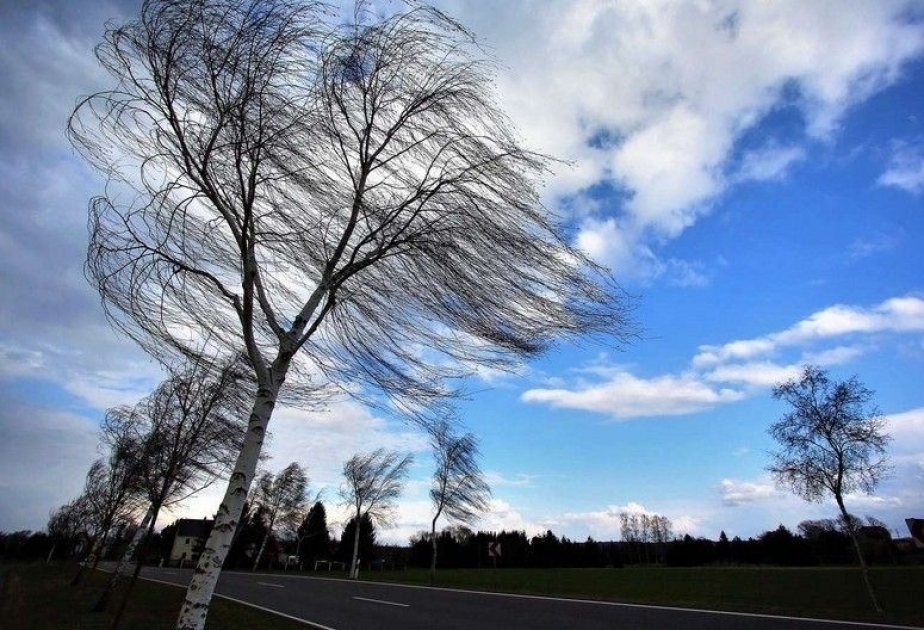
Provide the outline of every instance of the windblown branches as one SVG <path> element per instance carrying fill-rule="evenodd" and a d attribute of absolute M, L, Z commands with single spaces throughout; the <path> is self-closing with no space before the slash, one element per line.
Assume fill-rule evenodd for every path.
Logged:
<path fill-rule="evenodd" d="M 131 454 L 138 462 L 138 484 L 155 513 L 162 507 L 175 503 L 202 489 L 230 470 L 241 447 L 245 425 L 243 419 L 253 393 L 246 367 L 241 360 L 215 363 L 201 359 L 172 372 L 150 395 L 132 407 L 119 407 L 108 410 L 104 423 L 104 440 L 115 448 L 119 441 L 129 442 Z"/>
<path fill-rule="evenodd" d="M 235 352 L 243 347 L 260 374 L 279 352 L 289 358 L 302 347 L 306 361 L 339 385 L 365 383 L 393 397 L 426 404 L 447 393 L 442 380 L 483 364 L 500 369 L 545 350 L 558 336 L 605 332 L 623 340 L 631 331 L 624 296 L 604 272 L 567 244 L 538 198 L 537 185 L 549 159 L 520 147 L 509 122 L 491 99 L 490 66 L 481 59 L 469 33 L 439 11 L 423 6 L 376 22 L 359 10 L 355 24 L 324 26 L 314 4 L 283 0 L 236 3 L 229 0 L 147 1 L 138 21 L 110 30 L 97 52 L 102 63 L 120 82 L 117 89 L 89 97 L 77 108 L 69 128 L 74 143 L 103 173 L 134 188 L 135 196 L 107 195 L 91 203 L 91 244 L 86 273 L 102 292 L 112 319 L 154 353 L 186 349 L 207 334 Z M 138 174 L 118 167 L 126 156 L 135 156 Z"/>
<path fill-rule="evenodd" d="M 256 570 L 261 560 L 268 541 L 275 527 L 280 526 L 295 529 L 304 514 L 304 510 L 307 499 L 308 478 L 303 469 L 297 462 L 293 462 L 276 475 L 266 472 L 258 478 L 253 504 L 263 509 L 268 518 L 267 529 L 254 562 L 253 569 Z"/>
<path fill-rule="evenodd" d="M 356 579 L 358 575 L 359 543 L 363 519 L 367 518 L 370 523 L 389 523 L 395 507 L 395 503 L 401 492 L 413 458 L 412 454 L 402 455 L 395 451 L 387 451 L 381 448 L 369 453 L 355 455 L 344 464 L 343 473 L 345 481 L 340 492 L 343 501 L 353 509 L 355 526 L 350 577 Z"/>
<path fill-rule="evenodd" d="M 777 386 L 773 396 L 788 403 L 793 409 L 771 426 L 770 433 L 782 449 L 772 454 L 773 463 L 769 470 L 779 481 L 807 500 L 820 501 L 830 494 L 839 500 L 841 496 L 859 491 L 869 494 L 889 471 L 885 450 L 891 438 L 885 433 L 885 420 L 876 408 L 870 406 L 874 393 L 854 378 L 841 382 L 832 382 L 826 372 L 814 366 L 807 366 L 800 377 Z"/>
<path fill-rule="evenodd" d="M 435 511 L 433 522 L 433 532 L 435 532 L 436 522 L 443 513 L 451 520 L 469 524 L 488 508 L 488 502 L 491 492 L 478 463 L 478 447 L 476 437 L 470 433 L 460 435 L 456 433 L 450 421 L 443 420 L 430 429 L 430 439 L 436 465 L 432 481 L 430 495 Z"/>
<path fill-rule="evenodd" d="M 390 522 L 395 503 L 401 492 L 409 467 L 413 461 L 413 456 L 409 454 L 403 455 L 395 451 L 387 451 L 381 448 L 369 453 L 355 455 L 344 464 L 343 473 L 345 481 L 340 493 L 343 500 L 355 510 L 357 518 L 363 514 L 368 514 L 373 521 L 383 524 Z"/>
<path fill-rule="evenodd" d="M 773 396 L 788 403 L 792 409 L 770 427 L 770 435 L 780 444 L 780 450 L 771 454 L 774 463 L 768 469 L 779 483 L 788 487 L 806 500 L 821 501 L 830 494 L 835 500 L 842 520 L 853 542 L 872 604 L 879 613 L 882 609 L 870 577 L 863 551 L 858 539 L 856 519 L 849 514 L 843 496 L 856 491 L 871 494 L 878 483 L 889 471 L 885 448 L 891 439 L 885 431 L 885 421 L 878 409 L 870 404 L 874 394 L 855 377 L 846 381 L 832 382 L 826 371 L 808 364 L 799 377 L 774 387 Z"/>
<path fill-rule="evenodd" d="M 433 451 L 436 466 L 432 480 L 430 495 L 434 510 L 430 533 L 432 544 L 431 571 L 431 584 L 435 583 L 438 547 L 436 532 L 437 521 L 444 513 L 449 519 L 468 524 L 476 520 L 480 514 L 488 509 L 491 491 L 478 464 L 478 447 L 476 437 L 470 433 L 459 435 L 450 420 L 441 419 L 429 428 L 431 447 Z"/>

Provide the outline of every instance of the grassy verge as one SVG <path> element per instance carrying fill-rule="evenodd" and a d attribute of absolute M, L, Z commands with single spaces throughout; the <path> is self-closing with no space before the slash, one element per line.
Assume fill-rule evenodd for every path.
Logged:
<path fill-rule="evenodd" d="M 70 586 L 70 581 L 76 572 L 76 565 L 15 564 L 0 566 L 0 626 L 5 630 L 108 630 L 122 591 L 118 590 L 110 603 L 109 611 L 102 613 L 89 612 L 105 583 L 106 575 L 100 572 L 90 572 L 80 586 Z M 174 628 L 184 593 L 183 589 L 139 580 L 129 603 L 121 626 L 123 630 L 170 630 Z M 206 628 L 228 630 L 305 630 L 308 626 L 231 602 L 216 598 L 211 605 Z"/>
<path fill-rule="evenodd" d="M 882 616 L 872 610 L 858 568 L 769 568 L 709 567 L 692 568 L 561 569 L 557 570 L 519 569 L 446 570 L 437 572 L 437 585 L 446 587 L 646 604 L 780 615 L 924 626 L 924 599 L 921 595 L 921 586 L 924 582 L 924 567 L 893 567 L 872 569 L 872 579 L 886 611 Z M 364 579 L 426 585 L 430 575 L 424 570 L 408 570 L 401 572 L 365 573 Z"/>

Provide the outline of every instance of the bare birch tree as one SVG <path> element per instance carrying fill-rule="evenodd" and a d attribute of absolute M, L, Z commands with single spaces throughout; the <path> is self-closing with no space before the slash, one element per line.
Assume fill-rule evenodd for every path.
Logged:
<path fill-rule="evenodd" d="M 57 551 L 63 548 L 68 552 L 73 552 L 81 538 L 86 538 L 86 504 L 82 497 L 71 501 L 56 509 L 50 514 L 46 529 L 52 544 L 46 559 L 46 564 L 50 562 Z M 65 553 L 66 558 L 70 553 Z"/>
<path fill-rule="evenodd" d="M 131 520 L 139 504 L 138 463 L 134 456 L 134 447 L 128 443 L 128 436 L 122 433 L 113 444 L 109 457 L 97 459 L 91 466 L 87 474 L 84 490 L 80 499 L 87 525 L 89 535 L 88 556 L 73 580 L 72 584 L 78 584 L 81 580 L 86 568 L 95 569 L 105 549 L 111 533 L 121 523 Z"/>
<path fill-rule="evenodd" d="M 524 149 L 491 94 L 491 67 L 467 30 L 439 11 L 421 4 L 385 18 L 373 17 L 361 1 L 351 22 L 326 15 L 321 4 L 306 0 L 145 0 L 138 20 L 108 28 L 96 56 L 117 82 L 114 89 L 82 99 L 68 125 L 73 144 L 109 179 L 108 194 L 91 200 L 87 275 L 100 291 L 112 322 L 154 355 L 194 353 L 204 337 L 228 355 L 246 351 L 257 384 L 246 439 L 181 611 L 178 628 L 200 628 L 251 483 L 271 415 L 278 400 L 302 401 L 312 392 L 295 386 L 330 383 L 371 403 L 386 397 L 399 409 L 422 412 L 452 392 L 448 379 L 468 374 L 476 365 L 505 370 L 543 352 L 559 338 L 590 334 L 622 342 L 631 332 L 625 297 L 610 276 L 567 243 L 565 230 L 540 202 L 538 189 L 549 159 Z"/>
<path fill-rule="evenodd" d="M 372 523 L 387 524 L 390 520 L 397 500 L 402 490 L 407 471 L 413 460 L 412 454 L 402 455 L 394 451 L 387 451 L 381 448 L 367 454 L 357 454 L 345 463 L 343 471 L 345 481 L 340 493 L 345 503 L 353 510 L 356 526 L 354 532 L 353 548 L 350 575 L 351 579 L 357 579 L 359 574 L 358 559 L 360 532 L 363 516 L 368 517 Z"/>
<path fill-rule="evenodd" d="M 806 500 L 819 502 L 830 496 L 834 498 L 840 512 L 842 522 L 853 543 L 871 602 L 879 613 L 882 609 L 869 575 L 868 567 L 858 537 L 858 521 L 845 509 L 844 496 L 857 491 L 870 494 L 889 471 L 886 448 L 891 438 L 885 432 L 885 420 L 877 408 L 870 405 L 874 393 L 855 378 L 834 383 L 825 371 L 815 366 L 805 366 L 800 376 L 774 387 L 773 396 L 789 404 L 793 409 L 770 427 L 770 435 L 780 444 L 780 450 L 772 453 L 773 463 L 768 469 L 779 483 Z"/>
<path fill-rule="evenodd" d="M 143 500 L 147 505 L 142 521 L 93 610 L 104 610 L 110 594 L 137 548 L 141 544 L 131 581 L 122 598 L 113 626 L 117 628 L 140 571 L 142 558 L 161 510 L 176 504 L 204 489 L 229 472 L 242 443 L 245 425 L 242 420 L 248 400 L 248 374 L 240 360 L 213 362 L 200 357 L 177 368 L 147 397 L 134 406 L 114 408 L 107 413 L 103 436 L 129 436 L 137 451 L 133 455 L 138 464 L 137 481 Z"/>
<path fill-rule="evenodd" d="M 253 502 L 255 506 L 262 506 L 268 517 L 267 529 L 255 558 L 252 570 L 256 571 L 261 560 L 269 539 L 273 534 L 274 528 L 281 525 L 288 526 L 301 520 L 307 498 L 308 478 L 301 466 L 296 462 L 292 462 L 276 475 L 266 472 L 258 478 Z"/>
<path fill-rule="evenodd" d="M 489 507 L 490 489 L 478 464 L 478 445 L 476 437 L 470 433 L 459 435 L 455 430 L 451 421 L 444 419 L 430 427 L 430 442 L 436 465 L 431 484 L 430 497 L 435 511 L 431 523 L 432 554 L 430 572 L 431 584 L 435 582 L 437 559 L 437 540 L 436 529 L 438 519 L 444 514 L 448 519 L 470 525 Z"/>

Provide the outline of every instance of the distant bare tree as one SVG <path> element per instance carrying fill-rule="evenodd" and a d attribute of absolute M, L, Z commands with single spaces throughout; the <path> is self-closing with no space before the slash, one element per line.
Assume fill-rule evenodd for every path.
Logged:
<path fill-rule="evenodd" d="M 56 551 L 63 547 L 69 552 L 73 552 L 81 538 L 86 538 L 86 504 L 82 498 L 77 498 L 56 509 L 50 514 L 46 529 L 52 544 L 46 559 L 46 563 L 51 561 Z"/>
<path fill-rule="evenodd" d="M 88 556 L 73 580 L 72 584 L 77 584 L 81 581 L 85 568 L 95 569 L 105 549 L 110 535 L 114 529 L 125 521 L 131 520 L 139 505 L 138 462 L 134 455 L 135 447 L 129 444 L 129 436 L 123 434 L 116 437 L 108 458 L 97 459 L 91 466 L 87 474 L 83 493 L 81 497 L 82 512 L 87 520 L 86 525 L 89 536 Z"/>
<path fill-rule="evenodd" d="M 178 503 L 212 484 L 215 480 L 229 472 L 242 443 L 245 424 L 242 420 L 246 409 L 248 394 L 248 373 L 240 360 L 210 362 L 200 357 L 177 368 L 147 397 L 132 407 L 118 407 L 108 411 L 104 423 L 104 441 L 112 441 L 115 436 L 129 436 L 136 450 L 132 455 L 138 463 L 137 483 L 147 506 L 142 521 L 94 608 L 97 612 L 105 609 L 109 596 L 139 544 L 141 545 L 131 582 L 125 592 L 113 623 L 114 628 L 118 626 L 140 571 L 142 558 L 161 509 Z"/>
<path fill-rule="evenodd" d="M 568 243 L 566 231 L 539 202 L 539 185 L 549 159 L 524 149 L 492 96 L 490 67 L 470 32 L 438 10 L 416 3 L 408 10 L 379 19 L 359 1 L 352 22 L 327 16 L 325 4 L 308 0 L 145 0 L 138 20 L 109 27 L 96 56 L 117 82 L 116 88 L 83 99 L 69 122 L 69 134 L 78 150 L 109 179 L 108 195 L 91 200 L 87 275 L 100 291 L 112 322 L 154 355 L 194 354 L 205 337 L 225 355 L 245 350 L 257 384 L 245 442 L 180 613 L 178 628 L 202 628 L 214 587 L 254 476 L 268 423 L 278 400 L 310 402 L 313 390 L 293 386 L 330 383 L 373 403 L 384 395 L 403 411 L 430 410 L 452 391 L 446 379 L 470 373 L 475 365 L 505 370 L 544 351 L 560 337 L 597 334 L 622 342 L 631 332 L 625 296 L 609 275 Z"/>
<path fill-rule="evenodd" d="M 253 501 L 254 505 L 263 507 L 268 517 L 267 529 L 255 558 L 252 569 L 256 570 L 261 560 L 269 539 L 273 534 L 274 528 L 283 525 L 295 529 L 304 514 L 307 495 L 308 478 L 301 466 L 296 462 L 292 462 L 275 476 L 269 472 L 264 473 L 258 479 Z"/>
<path fill-rule="evenodd" d="M 358 578 L 358 556 L 361 524 L 363 516 L 367 516 L 373 523 L 384 524 L 389 522 L 397 499 L 402 490 L 407 471 L 413 460 L 412 454 L 401 455 L 397 452 L 380 449 L 367 454 L 357 454 L 345 463 L 343 470 L 345 481 L 340 493 L 345 503 L 353 509 L 356 526 L 354 532 L 353 550 L 350 577 L 354 579 Z"/>
<path fill-rule="evenodd" d="M 871 495 L 879 481 L 890 472 L 885 450 L 891 438 L 885 433 L 885 420 L 877 408 L 870 405 L 874 394 L 854 377 L 845 381 L 833 382 L 826 371 L 814 366 L 805 366 L 799 378 L 775 386 L 773 396 L 788 403 L 792 409 L 769 428 L 770 435 L 780 444 L 780 450 L 772 453 L 773 463 L 768 469 L 779 483 L 806 500 L 820 502 L 829 496 L 833 497 L 839 509 L 842 522 L 854 545 L 871 601 L 877 612 L 882 610 L 870 578 L 867 564 L 858 537 L 858 522 L 845 508 L 844 495 L 859 491 Z"/>
<path fill-rule="evenodd" d="M 489 507 L 490 489 L 477 461 L 479 455 L 477 440 L 472 433 L 457 434 L 451 421 L 444 419 L 435 423 L 430 429 L 430 442 L 436 465 L 429 494 L 435 511 L 431 524 L 432 554 L 430 572 L 431 584 L 435 582 L 437 559 L 437 521 L 444 513 L 451 520 L 471 525 Z"/>

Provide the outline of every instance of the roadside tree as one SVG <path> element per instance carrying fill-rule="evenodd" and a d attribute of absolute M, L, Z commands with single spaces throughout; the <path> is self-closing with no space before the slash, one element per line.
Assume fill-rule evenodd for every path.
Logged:
<path fill-rule="evenodd" d="M 308 478 L 301 466 L 295 461 L 275 475 L 268 471 L 259 477 L 253 500 L 255 506 L 262 507 L 267 518 L 267 528 L 255 558 L 252 569 L 254 571 L 258 568 L 269 539 L 277 527 L 288 527 L 295 528 L 303 515 L 307 496 Z"/>
<path fill-rule="evenodd" d="M 78 150 L 109 179 L 106 195 L 91 200 L 87 274 L 101 294 L 112 322 L 156 357 L 196 354 L 205 340 L 223 356 L 245 351 L 257 385 L 244 443 L 180 613 L 178 629 L 203 628 L 212 593 L 255 474 L 269 421 L 278 402 L 312 403 L 330 384 L 353 396 L 423 416 L 452 391 L 450 379 L 479 367 L 507 369 L 541 353 L 559 338 L 589 334 L 622 341 L 632 332 L 625 296 L 609 275 L 568 243 L 565 230 L 540 203 L 539 184 L 550 160 L 522 147 L 492 95 L 490 67 L 471 33 L 437 9 L 419 4 L 382 18 L 358 1 L 352 21 L 331 15 L 326 4 L 309 0 L 145 0 L 137 20 L 108 27 L 96 55 L 117 86 L 80 101 L 69 123 L 69 134 Z"/>
<path fill-rule="evenodd" d="M 126 432 L 113 437 L 108 458 L 100 458 L 92 464 L 87 474 L 83 493 L 79 499 L 88 535 L 87 556 L 72 582 L 75 586 L 80 582 L 87 568 L 95 569 L 112 535 L 134 519 L 140 503 L 139 468 L 135 446 Z"/>
<path fill-rule="evenodd" d="M 438 539 L 436 531 L 439 518 L 444 514 L 449 520 L 465 524 L 473 524 L 481 514 L 488 509 L 491 492 L 478 463 L 478 445 L 476 437 L 470 433 L 459 435 L 455 430 L 451 421 L 442 418 L 430 428 L 430 442 L 436 465 L 431 484 L 430 496 L 434 511 L 431 527 L 432 554 L 430 568 L 430 583 L 435 583 L 437 561 Z"/>
<path fill-rule="evenodd" d="M 401 456 L 398 452 L 378 449 L 370 453 L 355 455 L 345 463 L 343 471 L 345 482 L 341 488 L 341 496 L 346 504 L 352 509 L 356 526 L 354 532 L 350 577 L 354 579 L 358 578 L 359 569 L 357 562 L 359 551 L 360 532 L 363 518 L 380 525 L 389 523 L 398 497 L 401 493 L 408 469 L 414 458 L 410 454 Z"/>
<path fill-rule="evenodd" d="M 140 548 L 131 581 L 124 593 L 113 623 L 117 628 L 140 571 L 142 559 L 162 508 L 173 506 L 204 489 L 229 472 L 243 440 L 247 374 L 241 361 L 228 361 L 216 364 L 200 358 L 175 370 L 151 394 L 132 407 L 118 407 L 108 411 L 104 423 L 104 441 L 126 440 L 136 450 L 132 454 L 137 466 L 137 483 L 142 500 L 147 506 L 142 520 L 94 608 L 97 612 L 104 610 L 113 589 L 140 544 Z"/>
<path fill-rule="evenodd" d="M 46 559 L 46 563 L 51 562 L 56 552 L 63 557 L 70 557 L 80 545 L 81 540 L 86 540 L 86 505 L 83 499 L 75 499 L 56 509 L 50 514 L 46 529 L 51 544 Z"/>
<path fill-rule="evenodd" d="M 840 382 L 832 381 L 827 372 L 815 366 L 806 366 L 799 377 L 776 386 L 773 391 L 774 397 L 787 403 L 792 409 L 770 427 L 769 432 L 781 448 L 772 454 L 773 464 L 768 468 L 779 484 L 806 500 L 820 502 L 832 496 L 838 507 L 843 525 L 852 540 L 870 599 L 877 612 L 882 610 L 871 581 L 867 564 L 858 536 L 858 520 L 847 512 L 844 496 L 857 491 L 871 495 L 879 481 L 890 472 L 885 450 L 891 438 L 885 433 L 885 420 L 877 408 L 871 404 L 873 393 L 854 377 Z"/>

